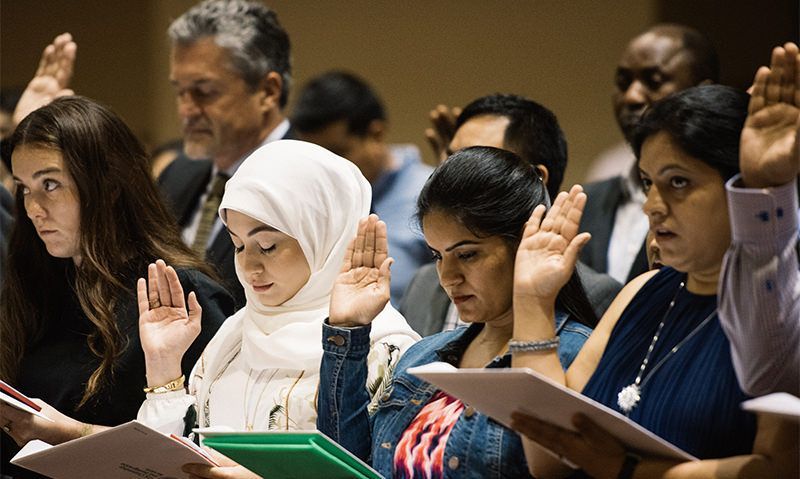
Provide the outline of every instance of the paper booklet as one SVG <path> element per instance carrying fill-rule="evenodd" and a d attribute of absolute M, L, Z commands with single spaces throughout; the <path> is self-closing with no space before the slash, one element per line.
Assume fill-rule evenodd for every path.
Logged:
<path fill-rule="evenodd" d="M 742 404 L 742 409 L 749 411 L 775 415 L 789 419 L 800 420 L 800 398 L 785 392 L 780 392 L 767 395 L 745 401 Z"/>
<path fill-rule="evenodd" d="M 180 470 L 185 463 L 196 463 L 217 465 L 209 454 L 187 439 L 173 435 L 168 436 L 137 421 L 132 421 L 101 432 L 54 446 L 38 440 L 29 442 L 12 458 L 11 463 L 50 477 L 54 479 L 76 479 L 93 478 L 116 479 L 168 479 L 189 477 Z"/>
<path fill-rule="evenodd" d="M 4 381 L 0 380 L 0 401 L 1 401 L 15 408 L 37 416 L 52 422 L 54 421 L 41 412 L 41 407 L 35 403 L 29 398 Z"/>
<path fill-rule="evenodd" d="M 216 450 L 252 471 L 268 479 L 281 479 L 285 478 L 300 479 L 315 479 L 319 478 L 332 479 L 382 479 L 381 475 L 351 453 L 319 431 L 286 431 L 234 432 L 211 429 L 195 429 L 203 436 L 202 444 Z"/>
<path fill-rule="evenodd" d="M 576 413 L 583 413 L 618 439 L 628 448 L 643 454 L 687 461 L 696 458 L 661 438 L 619 413 L 579 393 L 569 389 L 536 372 L 526 368 L 482 369 L 459 369 L 447 363 L 438 362 L 407 369 L 408 372 L 425 380 L 506 426 L 510 426 L 512 412 L 520 411 L 569 430 L 575 430 L 571 420 Z"/>

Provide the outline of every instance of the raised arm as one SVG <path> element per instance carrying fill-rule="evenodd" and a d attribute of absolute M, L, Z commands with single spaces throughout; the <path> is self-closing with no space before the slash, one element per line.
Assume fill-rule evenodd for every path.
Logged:
<path fill-rule="evenodd" d="M 147 381 L 148 387 L 155 388 L 166 385 L 182 377 L 181 362 L 184 354 L 200 332 L 202 310 L 194 292 L 190 292 L 188 298 L 188 309 L 184 299 L 183 290 L 176 271 L 162 260 L 148 266 L 148 280 L 140 278 L 137 284 L 137 293 L 139 313 L 139 330 L 142 347 L 145 357 Z"/>
<path fill-rule="evenodd" d="M 787 43 L 782 47 L 777 47 L 773 50 L 770 67 L 762 67 L 756 72 L 748 110 L 748 116 L 741 136 L 740 153 L 740 163 L 743 185 L 748 188 L 762 188 L 782 186 L 795 180 L 800 172 L 800 55 L 797 44 Z"/>
<path fill-rule="evenodd" d="M 733 363 L 743 390 L 752 395 L 764 395 L 778 390 L 800 395 L 800 302 L 800 275 L 795 247 L 798 237 L 798 210 L 796 180 L 800 171 L 800 53 L 796 44 L 789 43 L 773 50 L 770 67 L 762 67 L 757 71 L 752 90 L 748 116 L 741 137 L 740 158 L 741 178 L 735 178 L 727 184 L 732 231 L 732 244 L 725 258 L 720 286 L 720 321 L 730 341 Z"/>
<path fill-rule="evenodd" d="M 514 322 L 513 339 L 520 342 L 545 341 L 555 338 L 555 301 L 559 292 L 569 279 L 575 267 L 579 251 L 591 237 L 589 233 L 578 233 L 578 227 L 587 196 L 579 185 L 574 185 L 568 194 L 563 192 L 558 195 L 549 212 L 545 215 L 545 208 L 542 204 L 535 208 L 525 228 L 515 259 L 513 299 Z M 568 384 L 555 348 L 544 351 L 514 353 L 512 364 L 516 367 L 529 367 L 563 384 Z"/>
<path fill-rule="evenodd" d="M 390 267 L 392 260 L 388 255 L 388 243 L 386 237 L 386 225 L 373 214 L 359 222 L 357 235 L 347 250 L 341 272 L 334 285 L 330 304 L 328 324 L 324 324 L 322 339 L 323 357 L 321 361 L 317 428 L 363 460 L 369 460 L 371 448 L 371 429 L 368 408 L 371 398 L 366 386 L 368 372 L 367 357 L 370 351 L 370 333 L 372 321 L 386 305 L 390 296 Z"/>
<path fill-rule="evenodd" d="M 73 90 L 69 89 L 69 84 L 72 78 L 77 46 L 68 32 L 59 35 L 44 49 L 35 75 L 29 83 L 21 96 L 13 115 L 14 125 L 19 124 L 28 114 L 37 109 L 48 104 L 56 98 L 74 94 Z"/>

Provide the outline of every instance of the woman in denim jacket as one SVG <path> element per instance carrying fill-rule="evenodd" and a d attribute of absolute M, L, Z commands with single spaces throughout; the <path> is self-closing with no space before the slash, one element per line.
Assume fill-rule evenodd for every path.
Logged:
<path fill-rule="evenodd" d="M 345 260 L 345 265 L 332 294 L 329 320 L 323 326 L 323 345 L 317 427 L 387 477 L 530 477 L 519 435 L 407 372 L 408 368 L 436 361 L 446 361 L 458 367 L 510 367 L 509 345 L 515 320 L 512 314 L 512 289 L 515 254 L 527 219 L 538 204 L 546 204 L 546 190 L 535 169 L 510 152 L 490 147 L 472 147 L 457 152 L 438 168 L 429 179 L 419 195 L 417 217 L 437 264 L 440 283 L 457 307 L 460 317 L 472 325 L 427 337 L 410 348 L 395 367 L 390 387 L 372 403 L 365 385 L 370 323 L 389 298 L 389 266 L 391 262 L 386 250 L 385 226 L 374 217 L 360 225 L 359 234 Z M 553 342 L 564 368 L 570 365 L 597 321 L 575 272 L 560 294 L 554 320 L 560 342 Z"/>

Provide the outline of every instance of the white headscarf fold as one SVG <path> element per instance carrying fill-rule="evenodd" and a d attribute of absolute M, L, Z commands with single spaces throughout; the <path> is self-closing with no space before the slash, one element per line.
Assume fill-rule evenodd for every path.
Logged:
<path fill-rule="evenodd" d="M 332 287 L 341 267 L 347 246 L 356 233 L 359 219 L 368 215 L 371 198 L 370 184 L 352 163 L 315 144 L 291 140 L 281 140 L 260 147 L 246 159 L 227 183 L 219 211 L 222 219 L 226 223 L 226 210 L 234 210 L 277 229 L 297 240 L 308 262 L 311 273 L 309 280 L 293 297 L 279 306 L 271 307 L 261 304 L 251 286 L 246 281 L 237 261 L 236 266 L 237 275 L 245 291 L 247 302 L 244 308 L 228 319 L 206 349 L 205 384 L 210 384 L 240 348 L 246 365 L 257 370 L 275 368 L 301 370 L 317 373 L 322 354 L 321 339 L 322 322 L 327 316 Z M 388 304 L 385 309 L 373 323 L 372 337 L 398 333 L 406 334 L 409 330 L 406 321 Z M 208 390 L 206 386 L 199 389 L 198 394 L 203 397 Z"/>

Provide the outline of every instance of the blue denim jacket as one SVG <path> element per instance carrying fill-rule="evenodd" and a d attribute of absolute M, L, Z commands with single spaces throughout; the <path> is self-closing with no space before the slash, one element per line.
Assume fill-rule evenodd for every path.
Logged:
<path fill-rule="evenodd" d="M 334 328 L 326 323 L 323 327 L 323 358 L 321 363 L 317 428 L 366 462 L 387 478 L 392 476 L 395 448 L 406 428 L 437 391 L 432 385 L 406 372 L 408 368 L 436 361 L 445 361 L 457 366 L 467 347 L 484 325 L 476 324 L 426 337 L 408 349 L 396 366 L 390 386 L 379 400 L 376 411 L 370 417 L 367 410 L 371 399 L 365 387 L 367 372 L 366 358 L 369 351 L 369 326 L 357 328 Z M 444 455 L 445 478 L 530 478 L 519 435 L 467 406 L 458 419 L 448 438 Z M 591 329 L 573 320 L 567 320 L 566 314 L 556 313 L 557 334 L 560 338 L 559 357 L 565 369 L 569 366 L 590 334 Z M 493 360 L 487 367 L 509 367 L 511 358 L 509 353 Z"/>

